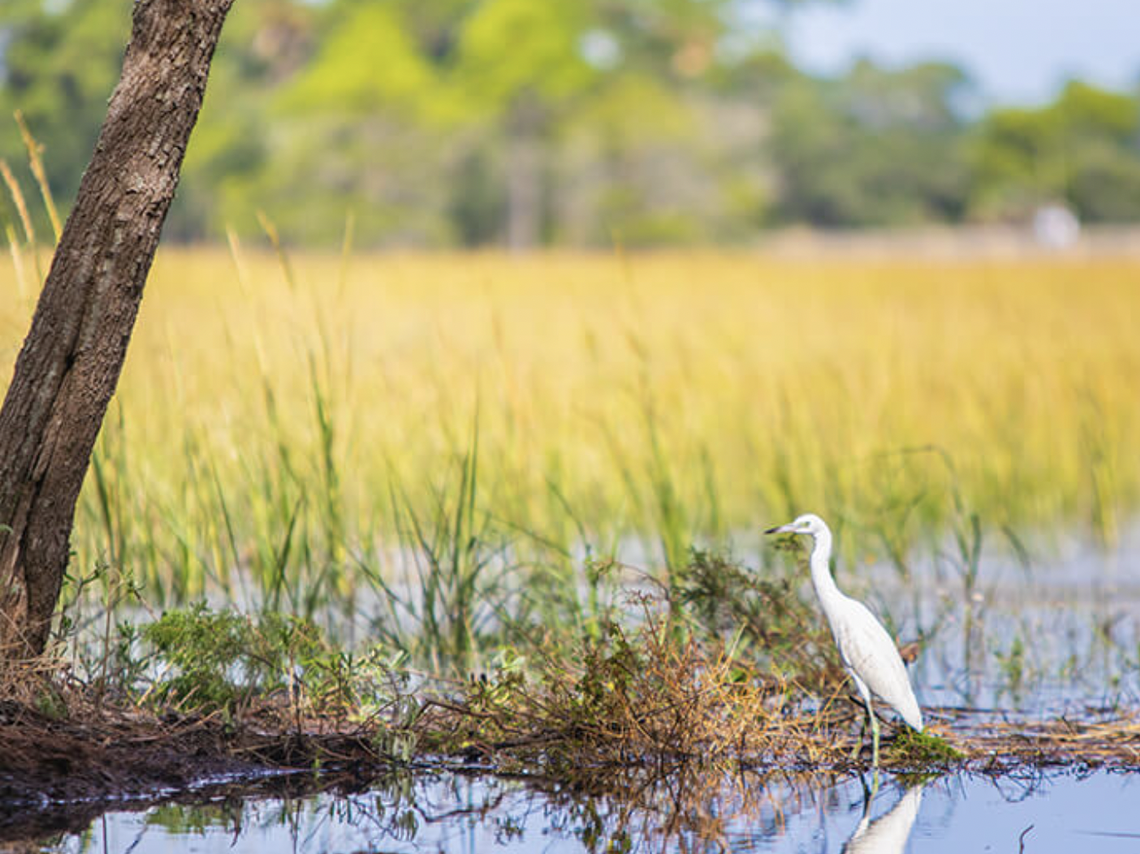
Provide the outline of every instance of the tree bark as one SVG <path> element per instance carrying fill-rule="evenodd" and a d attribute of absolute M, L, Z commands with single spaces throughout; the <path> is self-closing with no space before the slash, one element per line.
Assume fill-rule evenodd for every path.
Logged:
<path fill-rule="evenodd" d="M 184 152 L 203 99 L 211 59 L 232 0 L 137 0 L 120 80 L 112 96 L 96 147 L 62 234 L 0 413 L 0 628 L 0 649 L 9 657 L 36 656 L 45 649 L 68 560 L 75 505 L 105 412 L 116 386 L 163 222 L 175 193 Z"/>

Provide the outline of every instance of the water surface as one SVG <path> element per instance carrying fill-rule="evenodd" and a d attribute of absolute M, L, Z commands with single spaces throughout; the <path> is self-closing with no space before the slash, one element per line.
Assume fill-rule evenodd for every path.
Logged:
<path fill-rule="evenodd" d="M 577 800 L 534 790 L 517 781 L 449 776 L 422 778 L 411 787 L 389 787 L 350 795 L 329 793 L 296 800 L 221 800 L 196 806 L 161 806 L 138 812 L 110 812 L 83 832 L 53 840 L 50 849 L 69 852 L 231 852 L 235 854 L 295 851 L 314 852 L 579 852 L 613 850 L 654 851 L 849 852 L 881 854 L 904 852 L 1018 852 L 1022 840 L 1025 852 L 1126 852 L 1140 848 L 1140 777 L 1102 772 L 1067 772 L 1000 780 L 957 774 L 913 786 L 885 776 L 866 816 L 863 782 L 850 778 L 827 785 L 760 783 L 741 791 L 729 782 L 722 794 L 702 804 L 684 804 L 681 811 L 627 809 L 611 799 Z"/>

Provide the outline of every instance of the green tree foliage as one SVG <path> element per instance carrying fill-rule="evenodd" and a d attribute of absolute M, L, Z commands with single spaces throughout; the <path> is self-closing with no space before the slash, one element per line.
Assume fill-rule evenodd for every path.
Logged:
<path fill-rule="evenodd" d="M 0 16 L 0 155 L 14 165 L 22 159 L 23 143 L 11 116 L 19 108 L 45 147 L 52 192 L 62 200 L 74 197 L 106 111 L 106 103 L 118 78 L 118 73 L 130 30 L 131 0 L 87 0 L 71 3 L 45 3 L 38 0 L 5 0 Z"/>
<path fill-rule="evenodd" d="M 449 187 L 440 177 L 449 171 L 450 145 L 459 122 L 458 103 L 441 79 L 441 68 L 393 3 L 342 2 L 316 8 L 299 6 L 287 0 L 262 0 L 290 17 L 299 44 L 297 64 L 252 89 L 257 102 L 251 103 L 240 74 L 215 89 L 203 117 L 203 132 L 220 138 L 238 133 L 248 151 L 249 163 L 205 162 L 214 151 L 224 154 L 228 147 L 207 145 L 188 156 L 188 176 L 196 177 L 197 166 L 213 173 L 205 184 L 221 188 L 220 215 L 203 216 L 199 228 L 230 224 L 240 232 L 257 230 L 256 210 L 266 210 L 287 236 L 329 244 L 340 239 L 348 213 L 355 217 L 358 231 L 367 238 L 414 244 L 444 244 L 452 239 L 443 211 Z M 237 19 L 252 29 L 252 39 L 238 46 L 245 48 L 260 41 L 264 15 L 251 18 L 239 7 Z"/>
<path fill-rule="evenodd" d="M 848 227 L 1027 218 L 1042 202 L 1063 201 L 1088 221 L 1140 219 L 1140 98 L 1073 83 L 1050 105 L 1036 109 L 996 109 L 972 119 L 963 108 L 971 86 L 963 71 L 937 62 L 890 70 L 862 61 L 837 78 L 806 75 L 787 62 L 776 37 L 740 11 L 780 0 L 578 0 L 572 4 L 505 0 L 245 0 L 231 14 L 166 234 L 179 240 L 218 239 L 228 227 L 247 235 L 259 234 L 258 211 L 266 211 L 288 240 L 330 245 L 340 241 L 351 215 L 358 243 L 434 246 L 491 244 L 644 245 L 746 240 L 764 226 L 785 223 Z M 44 148 L 53 191 L 65 207 L 78 184 L 114 81 L 129 26 L 130 0 L 9 0 L 0 7 L 0 155 L 16 167 L 25 159 L 12 111 L 20 107 Z M 15 217 L 8 201 L 0 203 L 0 219 Z"/>
<path fill-rule="evenodd" d="M 1018 217 L 1044 202 L 1066 202 L 1081 218 L 1093 221 L 1119 221 L 1140 219 L 1140 98 L 1109 92 L 1078 82 L 1071 82 L 1054 103 L 1038 109 L 1002 109 L 993 111 L 980 122 L 971 153 L 975 178 L 971 205 L 975 214 L 983 218 Z"/>
<path fill-rule="evenodd" d="M 944 64 L 925 64 L 895 72 L 883 70 L 865 61 L 857 63 L 848 75 L 836 80 L 822 80 L 801 76 L 791 81 L 776 95 L 772 113 L 771 156 L 779 171 L 778 215 L 782 220 L 829 226 L 899 225 L 956 219 L 962 211 L 968 189 L 962 147 L 964 125 L 954 105 L 968 81 L 960 70 Z"/>

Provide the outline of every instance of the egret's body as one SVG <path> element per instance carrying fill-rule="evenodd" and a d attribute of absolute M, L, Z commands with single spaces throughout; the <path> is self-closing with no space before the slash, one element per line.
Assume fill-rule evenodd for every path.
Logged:
<path fill-rule="evenodd" d="M 771 529 L 765 533 L 793 533 L 811 535 L 814 542 L 810 563 L 813 586 L 830 627 L 843 664 L 865 704 L 872 728 L 873 738 L 873 766 L 878 766 L 879 726 L 873 711 L 871 695 L 877 695 L 898 713 L 908 725 L 920 733 L 923 729 L 922 714 L 897 647 L 884 627 L 866 606 L 842 593 L 834 582 L 829 566 L 832 539 L 829 528 L 823 520 L 813 514 L 805 514 L 789 524 Z"/>

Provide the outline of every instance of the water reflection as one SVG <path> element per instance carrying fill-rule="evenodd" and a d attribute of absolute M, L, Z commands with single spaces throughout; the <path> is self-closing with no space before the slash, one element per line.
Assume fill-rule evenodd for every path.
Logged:
<path fill-rule="evenodd" d="M 918 783 L 907 788 L 889 811 L 875 819 L 871 819 L 871 811 L 876 795 L 869 793 L 866 799 L 862 816 L 855 830 L 843 848 L 844 854 L 899 854 L 903 852 L 920 809 L 924 784 Z"/>
<path fill-rule="evenodd" d="M 473 852 L 734 851 L 898 854 L 905 851 L 929 854 L 966 850 L 1017 851 L 1019 836 L 1032 824 L 1030 851 L 1070 851 L 1092 839 L 1140 839 L 1140 820 L 1133 806 L 1140 778 L 1112 773 L 1032 775 L 1017 781 L 962 775 L 906 786 L 886 775 L 877 797 L 871 798 L 859 778 L 781 775 L 777 778 L 743 772 L 719 777 L 717 785 L 686 791 L 663 779 L 641 781 L 647 788 L 603 795 L 543 789 L 522 781 L 448 774 L 378 781 L 376 788 L 343 788 L 299 798 L 240 799 L 223 792 L 196 804 L 169 804 L 135 812 L 107 813 L 81 832 L 64 834 L 31 847 L 73 852 L 258 852 Z"/>

